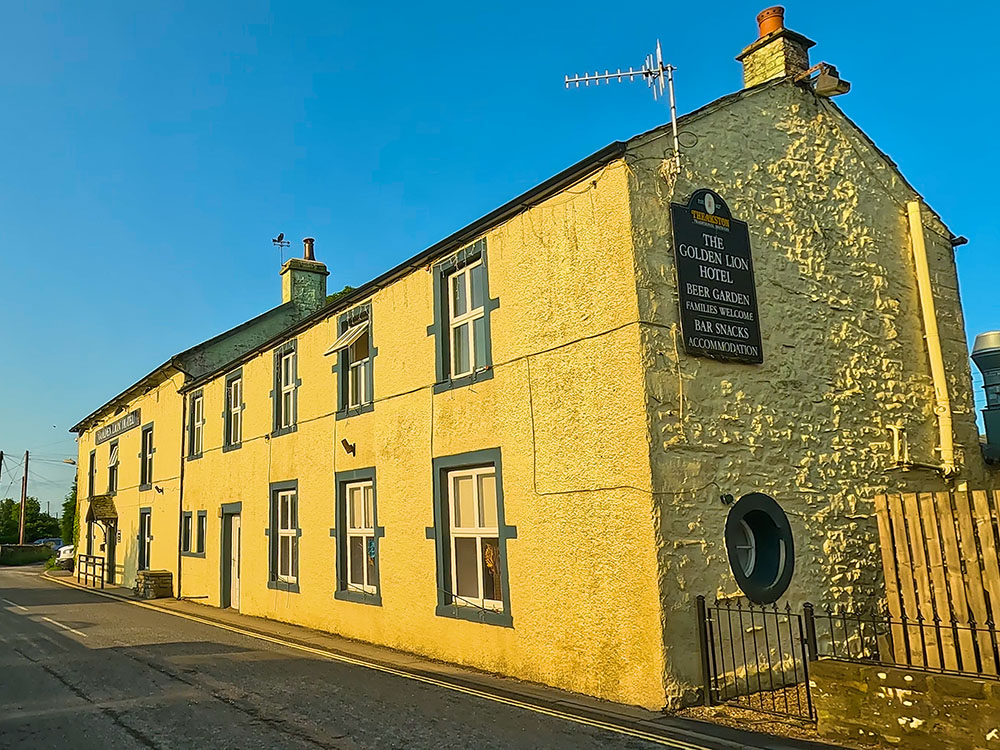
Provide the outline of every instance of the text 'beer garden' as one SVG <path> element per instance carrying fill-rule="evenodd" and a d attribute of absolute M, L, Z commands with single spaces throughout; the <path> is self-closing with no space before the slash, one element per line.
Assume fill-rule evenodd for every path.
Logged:
<path fill-rule="evenodd" d="M 693 193 L 687 206 L 671 203 L 674 245 L 679 291 L 681 323 L 685 351 L 689 354 L 752 363 L 763 363 L 763 355 L 748 229 L 746 223 L 732 218 L 728 207 L 720 196 L 707 189 L 699 189 Z"/>

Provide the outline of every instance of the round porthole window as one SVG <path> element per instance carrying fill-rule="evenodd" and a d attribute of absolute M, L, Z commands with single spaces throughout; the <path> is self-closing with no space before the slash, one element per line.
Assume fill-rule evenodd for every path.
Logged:
<path fill-rule="evenodd" d="M 725 538 L 730 565 L 739 587 L 752 602 L 762 604 L 772 603 L 785 593 L 790 583 L 794 566 L 794 549 L 790 525 L 786 515 L 774 499 L 762 493 L 749 493 L 735 503 L 729 513 L 726 523 Z"/>

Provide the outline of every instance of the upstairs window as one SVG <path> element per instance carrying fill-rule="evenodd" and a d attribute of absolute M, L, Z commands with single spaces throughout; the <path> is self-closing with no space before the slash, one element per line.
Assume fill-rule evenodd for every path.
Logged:
<path fill-rule="evenodd" d="M 480 240 L 433 267 L 434 277 L 434 324 L 428 328 L 428 334 L 436 336 L 436 381 L 434 389 L 437 393 L 492 377 L 492 360 L 490 322 L 491 313 L 499 307 L 499 300 L 490 297 L 486 248 L 486 240 Z"/>
<path fill-rule="evenodd" d="M 203 393 L 199 391 L 192 395 L 190 402 L 189 429 L 189 458 L 195 458 L 200 457 L 203 451 L 204 406 Z"/>
<path fill-rule="evenodd" d="M 483 279 L 485 272 L 485 265 L 480 260 L 448 276 L 449 298 L 449 318 L 451 353 L 451 376 L 457 378 L 487 366 L 486 345 L 486 326 L 484 300 L 485 285 Z"/>
<path fill-rule="evenodd" d="M 108 493 L 115 493 L 117 489 L 118 483 L 119 449 L 119 444 L 117 440 L 113 440 L 110 444 L 108 467 Z"/>
<path fill-rule="evenodd" d="M 291 352 L 282 356 L 280 365 L 281 379 L 280 386 L 281 390 L 279 427 L 284 428 L 291 427 L 294 423 L 295 371 L 295 353 Z"/>
<path fill-rule="evenodd" d="M 143 427 L 141 432 L 140 469 L 140 489 L 151 489 L 153 478 L 153 455 L 154 451 L 153 442 L 153 426 L 151 424 Z"/>
<path fill-rule="evenodd" d="M 334 369 L 338 376 L 338 419 L 370 411 L 373 406 L 373 359 L 377 353 L 372 344 L 370 313 L 370 303 L 366 303 L 338 317 L 337 323 L 340 335 L 324 354 L 337 356 L 337 364 Z"/>
<path fill-rule="evenodd" d="M 226 381 L 225 432 L 224 449 L 231 449 L 240 447 L 242 440 L 242 413 L 243 409 L 242 392 L 242 376 L 239 372 L 229 376 Z"/>
<path fill-rule="evenodd" d="M 295 431 L 297 423 L 297 402 L 298 388 L 301 384 L 297 374 L 296 340 L 292 340 L 274 350 L 274 387 L 272 391 L 273 417 L 272 437 Z"/>
<path fill-rule="evenodd" d="M 95 494 L 96 474 L 97 470 L 96 466 L 96 450 L 92 450 L 89 455 L 88 480 L 88 497 L 93 497 Z"/>
<path fill-rule="evenodd" d="M 369 391 L 369 382 L 371 361 L 369 355 L 369 344 L 366 325 L 366 331 L 348 349 L 349 373 L 348 406 L 353 409 L 371 402 L 371 395 Z"/>

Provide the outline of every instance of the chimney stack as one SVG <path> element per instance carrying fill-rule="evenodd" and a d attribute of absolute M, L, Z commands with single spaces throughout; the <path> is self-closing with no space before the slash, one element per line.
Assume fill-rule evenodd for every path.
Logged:
<path fill-rule="evenodd" d="M 784 8 L 780 6 L 773 6 L 762 11 L 757 17 L 759 38 L 744 49 L 736 59 L 743 63 L 745 89 L 770 80 L 804 73 L 810 67 L 808 51 L 815 43 L 804 36 L 784 27 Z"/>
<path fill-rule="evenodd" d="M 308 237 L 303 239 L 303 258 L 292 258 L 285 262 L 281 270 L 282 286 L 282 303 L 293 302 L 303 317 L 326 305 L 328 271 L 325 265 L 315 259 L 314 248 L 314 238 Z"/>
<path fill-rule="evenodd" d="M 971 357 L 983 376 L 983 386 L 986 397 L 986 407 L 982 410 L 986 435 L 986 445 L 984 450 L 988 461 L 1000 463 L 1000 331 L 990 331 L 976 336 Z"/>

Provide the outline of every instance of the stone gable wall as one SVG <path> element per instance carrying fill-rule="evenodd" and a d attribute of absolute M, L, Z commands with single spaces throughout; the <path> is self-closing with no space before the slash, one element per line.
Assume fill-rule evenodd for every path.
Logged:
<path fill-rule="evenodd" d="M 881 571 L 873 497 L 886 491 L 946 489 L 935 471 L 893 469 L 890 424 L 905 428 L 912 462 L 938 464 L 938 429 L 904 205 L 916 194 L 830 103 L 785 80 L 682 123 L 682 172 L 676 175 L 665 131 L 639 138 L 629 152 L 638 296 L 645 361 L 652 474 L 656 508 L 668 702 L 690 701 L 700 670 L 694 632 L 694 597 L 740 595 L 729 567 L 723 536 L 727 510 L 719 495 L 764 492 L 774 497 L 789 516 L 796 542 L 796 572 L 788 595 L 795 606 L 806 600 L 861 605 L 881 595 Z M 680 330 L 669 212 L 670 202 L 686 203 L 693 189 L 712 188 L 726 200 L 735 217 L 749 223 L 764 349 L 763 365 L 737 364 L 685 356 Z M 924 211 L 925 233 L 955 423 L 956 453 L 965 479 L 974 487 L 984 483 L 955 265 L 947 230 L 931 212 Z"/>

